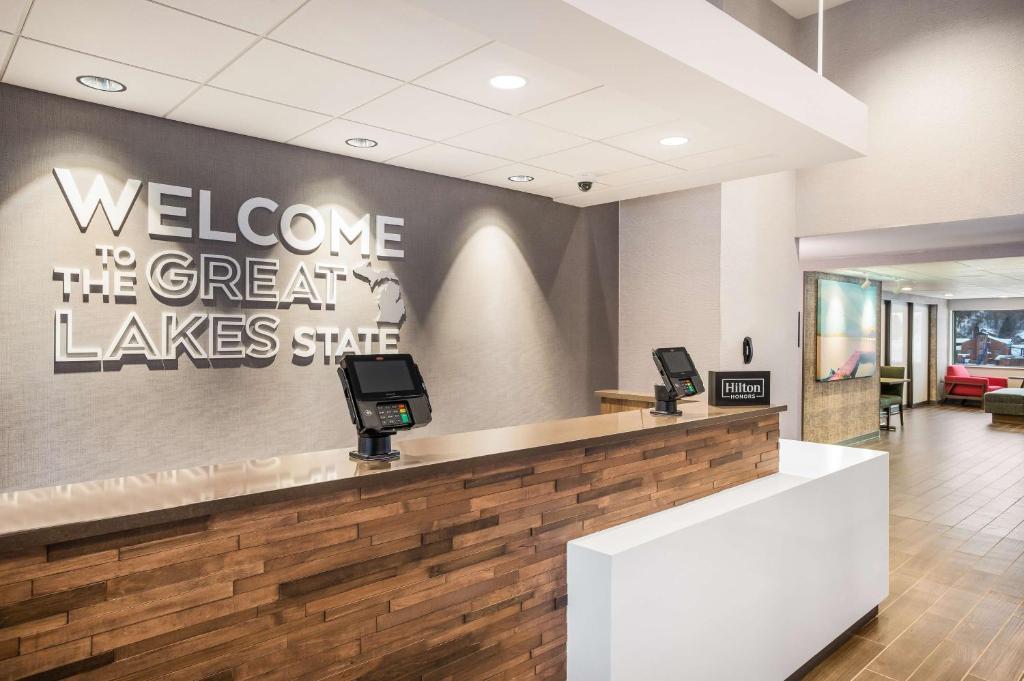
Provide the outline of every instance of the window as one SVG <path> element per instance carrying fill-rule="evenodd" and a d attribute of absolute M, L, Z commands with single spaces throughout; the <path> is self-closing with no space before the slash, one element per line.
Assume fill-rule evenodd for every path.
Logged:
<path fill-rule="evenodd" d="M 973 310 L 973 311 L 953 311 L 953 362 L 959 364 L 1017 367 L 1024 367 L 1024 310 Z"/>

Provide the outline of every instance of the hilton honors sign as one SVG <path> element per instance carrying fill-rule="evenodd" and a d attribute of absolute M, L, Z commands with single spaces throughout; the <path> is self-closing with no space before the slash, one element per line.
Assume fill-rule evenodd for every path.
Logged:
<path fill-rule="evenodd" d="M 710 389 L 709 394 L 709 403 L 714 406 L 732 406 L 765 405 L 770 404 L 770 371 L 748 371 L 720 372 L 710 371 L 709 376 Z"/>

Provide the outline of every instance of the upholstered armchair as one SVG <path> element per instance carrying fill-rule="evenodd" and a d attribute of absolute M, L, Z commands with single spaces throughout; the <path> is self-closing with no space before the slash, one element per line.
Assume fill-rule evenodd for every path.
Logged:
<path fill-rule="evenodd" d="M 945 394 L 943 400 L 950 398 L 965 400 L 969 399 L 979 400 L 988 392 L 1008 387 L 1008 380 L 1004 378 L 987 376 L 973 376 L 969 374 L 966 367 L 956 364 L 948 366 L 945 378 Z"/>

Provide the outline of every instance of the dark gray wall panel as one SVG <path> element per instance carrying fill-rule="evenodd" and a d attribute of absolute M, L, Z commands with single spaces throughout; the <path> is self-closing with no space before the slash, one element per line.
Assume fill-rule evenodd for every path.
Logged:
<path fill-rule="evenodd" d="M 96 244 L 131 245 L 142 263 L 153 253 L 166 248 L 280 258 L 285 272 L 298 261 L 328 261 L 327 250 L 300 258 L 279 247 L 267 250 L 231 245 L 162 242 L 149 239 L 145 219 L 145 185 L 120 237 L 114 237 L 101 215 L 81 234 L 52 174 L 53 167 L 69 167 L 82 179 L 100 171 L 113 181 L 135 178 L 213 191 L 213 226 L 233 230 L 238 204 L 253 196 L 268 196 L 283 206 L 302 203 L 405 218 L 406 259 L 389 263 L 399 276 L 408 312 L 401 336 L 401 349 L 416 354 L 432 392 L 436 421 L 418 436 L 582 415 L 596 410 L 591 391 L 616 384 L 618 302 L 617 205 L 580 210 L 535 196 L 187 125 L 8 86 L 0 86 L 0 409 L 0 489 L 14 489 L 350 445 L 354 438 L 333 366 L 319 359 L 306 366 L 292 364 L 291 335 L 297 325 L 373 326 L 377 305 L 363 282 L 350 278 L 341 285 L 337 310 L 279 309 L 281 348 L 274 362 L 266 367 L 200 368 L 183 358 L 173 371 L 128 364 L 118 371 L 56 373 L 52 362 L 54 308 L 70 306 L 74 311 L 76 341 L 107 341 L 132 307 L 155 329 L 161 310 L 236 311 L 232 304 L 171 308 L 154 300 L 143 281 L 137 306 L 79 300 L 64 306 L 51 270 L 55 265 L 93 266 Z M 344 260 L 355 266 L 359 259 L 350 252 Z"/>

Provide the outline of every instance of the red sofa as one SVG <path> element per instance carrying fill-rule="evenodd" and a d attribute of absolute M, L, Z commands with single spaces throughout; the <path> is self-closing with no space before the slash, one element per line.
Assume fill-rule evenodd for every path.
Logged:
<path fill-rule="evenodd" d="M 981 399 L 985 393 L 1008 387 L 1008 382 L 1007 378 L 984 376 L 973 376 L 969 374 L 967 368 L 961 365 L 949 365 L 945 377 L 945 398 L 965 399 Z"/>

